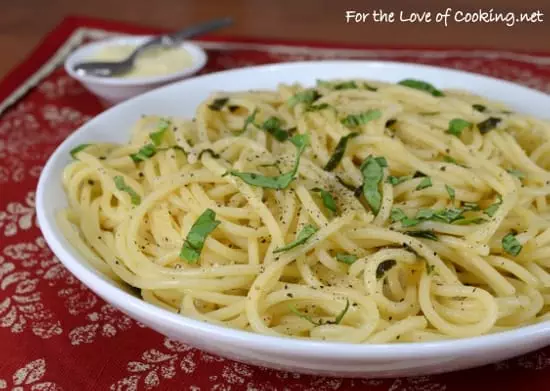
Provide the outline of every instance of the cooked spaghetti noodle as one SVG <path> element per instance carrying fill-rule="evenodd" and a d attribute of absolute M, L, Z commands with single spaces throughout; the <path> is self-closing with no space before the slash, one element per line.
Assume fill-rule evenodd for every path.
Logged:
<path fill-rule="evenodd" d="M 357 80 L 320 82 L 313 88 L 283 85 L 276 90 L 217 94 L 200 105 L 192 121 L 143 115 L 134 130 L 129 145 L 87 144 L 73 149 L 74 161 L 65 168 L 63 180 L 70 206 L 59 214 L 59 222 L 68 238 L 99 271 L 140 290 L 144 300 L 174 312 L 203 321 L 264 334 L 359 343 L 411 342 L 477 336 L 550 319 L 550 127 L 547 122 L 512 112 L 501 104 L 459 91 L 440 91 L 424 81 L 409 80 L 396 84 Z"/>

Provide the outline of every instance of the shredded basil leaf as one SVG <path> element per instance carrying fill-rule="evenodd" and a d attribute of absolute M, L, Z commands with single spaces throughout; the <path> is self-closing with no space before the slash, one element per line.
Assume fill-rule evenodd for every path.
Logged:
<path fill-rule="evenodd" d="M 396 185 L 397 185 L 408 180 L 412 179 L 412 176 L 404 176 L 400 177 L 392 176 L 388 176 L 387 181 L 389 183 L 395 186 Z"/>
<path fill-rule="evenodd" d="M 290 305 L 289 307 L 291 311 L 300 317 L 317 326 L 334 324 L 338 324 L 340 323 L 347 312 L 350 306 L 349 299 L 346 299 L 346 304 L 343 310 L 336 316 L 334 321 L 322 321 L 324 320 L 315 321 L 308 315 L 303 313 L 295 308 L 295 307 Z"/>
<path fill-rule="evenodd" d="M 446 163 L 447 162 L 451 163 L 459 165 L 458 164 L 458 163 L 455 159 L 450 156 L 446 156 L 448 155 L 444 156 L 443 155 L 443 159 Z"/>
<path fill-rule="evenodd" d="M 513 176 L 517 177 L 519 179 L 525 179 L 526 177 L 526 176 L 522 171 L 515 169 L 508 169 L 507 172 Z"/>
<path fill-rule="evenodd" d="M 449 126 L 447 132 L 458 137 L 460 137 L 463 131 L 467 128 L 473 125 L 472 124 L 472 123 L 460 118 L 454 118 L 449 122 Z"/>
<path fill-rule="evenodd" d="M 139 149 L 137 153 L 133 154 L 130 154 L 130 158 L 135 162 L 145 161 L 146 160 L 155 155 L 157 151 L 156 147 L 152 144 L 147 144 Z"/>
<path fill-rule="evenodd" d="M 273 250 L 273 253 L 277 253 L 287 251 L 305 243 L 309 238 L 315 234 L 319 230 L 311 224 L 306 224 L 303 228 L 298 234 L 295 240 L 290 243 L 286 245 Z"/>
<path fill-rule="evenodd" d="M 359 88 L 358 87 L 355 81 L 351 80 L 349 81 L 347 81 L 335 84 L 334 86 L 333 84 L 333 89 L 336 90 L 355 89 Z"/>
<path fill-rule="evenodd" d="M 238 177 L 245 182 L 250 185 L 266 188 L 277 189 L 284 189 L 289 186 L 291 182 L 295 179 L 299 166 L 301 156 L 305 149 L 309 144 L 309 136 L 306 134 L 301 134 L 292 137 L 290 141 L 294 144 L 297 149 L 297 155 L 294 167 L 291 171 L 288 172 L 275 177 L 270 177 L 255 173 L 233 171 L 229 171 L 228 174 Z"/>
<path fill-rule="evenodd" d="M 280 119 L 276 117 L 272 116 L 265 121 L 262 125 L 262 129 L 266 131 L 274 137 L 277 141 L 283 142 L 287 140 L 290 136 L 288 132 L 281 128 L 282 123 Z"/>
<path fill-rule="evenodd" d="M 320 103 L 322 104 L 315 105 L 311 105 L 306 108 L 306 111 L 309 112 L 314 112 L 319 111 L 332 107 L 327 103 Z"/>
<path fill-rule="evenodd" d="M 420 219 L 414 218 L 405 217 L 405 218 L 401 220 L 402 226 L 405 227 L 409 227 L 417 225 L 422 221 Z"/>
<path fill-rule="evenodd" d="M 392 208 L 390 215 L 390 218 L 392 222 L 397 222 L 401 221 L 407 217 L 403 210 L 399 208 Z"/>
<path fill-rule="evenodd" d="M 161 119 L 159 122 L 157 131 L 149 134 L 149 136 L 155 146 L 159 146 L 162 142 L 162 139 L 165 133 L 169 128 L 171 124 L 171 122 L 165 119 Z"/>
<path fill-rule="evenodd" d="M 223 98 L 220 98 L 216 99 L 209 105 L 208 106 L 209 109 L 215 111 L 220 111 L 226 104 L 229 100 L 228 96 Z"/>
<path fill-rule="evenodd" d="M 487 108 L 486 107 L 486 106 L 479 104 L 474 104 L 473 103 L 472 108 L 479 112 L 485 112 Z"/>
<path fill-rule="evenodd" d="M 325 171 L 331 171 L 335 169 L 338 165 L 343 157 L 349 140 L 359 135 L 356 131 L 341 138 L 340 139 L 332 155 L 327 163 L 324 168 Z"/>
<path fill-rule="evenodd" d="M 433 231 L 429 230 L 422 230 L 418 231 L 408 231 L 404 232 L 404 234 L 415 237 L 418 237 L 436 241 L 438 241 L 438 239 L 436 235 Z"/>
<path fill-rule="evenodd" d="M 350 265 L 354 263 L 358 258 L 356 255 L 343 253 L 337 253 L 336 256 L 337 261 Z"/>
<path fill-rule="evenodd" d="M 323 95 L 320 95 L 318 91 L 313 89 L 301 91 L 291 97 L 287 102 L 290 107 L 294 107 L 299 103 L 304 103 L 309 106 L 315 101 L 319 99 Z"/>
<path fill-rule="evenodd" d="M 452 202 L 453 201 L 455 200 L 455 189 L 450 186 L 446 184 L 445 183 L 445 188 Z"/>
<path fill-rule="evenodd" d="M 373 120 L 375 120 L 381 117 L 383 113 L 377 109 L 375 110 L 369 110 L 365 112 L 357 114 L 351 114 L 342 119 L 341 123 L 347 127 L 350 128 L 358 127 L 359 125 L 363 125 Z"/>
<path fill-rule="evenodd" d="M 334 213 L 337 213 L 337 206 L 335 201 L 331 194 L 327 191 L 319 188 L 315 188 L 311 191 L 318 192 L 319 192 L 324 205 L 329 210 Z"/>
<path fill-rule="evenodd" d="M 471 202 L 462 202 L 462 208 L 466 211 L 479 211 L 480 209 L 479 205 L 477 203 Z"/>
<path fill-rule="evenodd" d="M 217 214 L 211 209 L 206 209 L 198 218 L 192 226 L 188 234 L 180 251 L 179 257 L 188 263 L 192 264 L 198 261 L 205 242 L 207 237 L 221 222 L 215 219 Z"/>
<path fill-rule="evenodd" d="M 499 193 L 497 196 L 497 201 L 486 208 L 483 212 L 484 213 L 491 217 L 493 217 L 501 205 L 502 203 L 502 198 Z"/>
<path fill-rule="evenodd" d="M 200 160 L 203 154 L 208 153 L 212 158 L 216 159 L 220 158 L 220 155 L 218 154 L 213 150 L 209 148 L 202 150 L 198 155 L 198 160 Z"/>
<path fill-rule="evenodd" d="M 258 109 L 254 109 L 254 110 L 251 114 L 246 117 L 242 128 L 238 131 L 233 133 L 236 135 L 240 135 L 246 132 L 248 126 L 252 124 L 254 124 L 256 116 L 258 112 Z"/>
<path fill-rule="evenodd" d="M 422 179 L 416 188 L 416 190 L 420 190 L 431 187 L 432 186 L 432 182 L 430 177 L 424 177 L 424 179 Z"/>
<path fill-rule="evenodd" d="M 141 201 L 141 198 L 137 192 L 125 183 L 124 178 L 121 176 L 115 176 L 113 179 L 116 187 L 118 190 L 123 191 L 129 194 L 131 198 L 131 203 L 134 205 L 139 205 Z"/>
<path fill-rule="evenodd" d="M 387 272 L 395 266 L 396 266 L 397 262 L 395 260 L 391 259 L 390 260 L 386 260 L 382 262 L 377 266 L 375 274 L 376 275 L 376 279 L 378 280 L 384 277 Z"/>
<path fill-rule="evenodd" d="M 429 83 L 420 80 L 410 79 L 406 79 L 396 83 L 404 86 L 411 88 L 427 92 L 433 96 L 438 97 L 444 96 L 443 92 L 442 92 Z"/>
<path fill-rule="evenodd" d="M 485 134 L 497 127 L 497 126 L 502 120 L 501 118 L 493 117 L 489 117 L 489 118 L 481 122 L 476 125 L 481 134 Z"/>
<path fill-rule="evenodd" d="M 480 224 L 488 221 L 485 218 L 481 217 L 473 217 L 471 218 L 464 218 L 453 222 L 453 224 L 457 225 L 461 225 Z"/>
<path fill-rule="evenodd" d="M 92 144 L 81 144 L 71 150 L 70 153 L 73 159 L 77 160 L 77 158 L 76 156 L 78 153 L 86 148 Z"/>
<path fill-rule="evenodd" d="M 379 185 L 383 177 L 383 166 L 376 157 L 369 156 L 362 164 L 360 168 L 363 179 L 363 184 L 362 189 L 366 200 L 375 215 L 378 214 L 381 205 L 382 195 L 379 189 Z"/>
<path fill-rule="evenodd" d="M 521 251 L 522 249 L 522 245 L 517 239 L 514 233 L 511 232 L 504 236 L 501 243 L 504 250 L 504 251 L 513 256 L 517 256 Z"/>

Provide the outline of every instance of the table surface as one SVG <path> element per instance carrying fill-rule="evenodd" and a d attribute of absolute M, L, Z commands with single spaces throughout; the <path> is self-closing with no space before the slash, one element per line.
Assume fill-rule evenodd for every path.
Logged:
<path fill-rule="evenodd" d="M 484 0 L 482 7 L 479 0 L 454 0 L 451 5 L 443 4 L 438 0 L 418 0 L 413 2 L 402 0 L 348 0 L 344 1 L 320 0 L 157 0 L 153 2 L 145 0 L 97 0 L 93 1 L 51 0 L 46 3 L 42 0 L 18 0 L 14 1 L 3 1 L 0 19 L 0 51 L 3 55 L 0 64 L 0 78 L 23 59 L 42 37 L 66 16 L 72 14 L 115 19 L 129 22 L 175 29 L 196 22 L 229 15 L 235 19 L 235 25 L 219 34 L 264 38 L 274 38 L 388 46 L 428 46 L 509 49 L 539 51 L 550 51 L 550 3 L 546 0 Z M 405 16 L 415 12 L 432 12 L 432 17 L 451 6 L 452 12 L 494 8 L 494 12 L 526 12 L 540 11 L 544 14 L 542 23 L 524 23 L 509 27 L 502 23 L 484 23 L 470 24 L 451 22 L 447 27 L 438 23 L 410 23 L 396 21 L 392 23 L 375 23 L 371 20 L 365 23 L 346 23 L 345 11 L 371 12 L 375 10 L 394 11 L 397 19 L 401 10 Z"/>

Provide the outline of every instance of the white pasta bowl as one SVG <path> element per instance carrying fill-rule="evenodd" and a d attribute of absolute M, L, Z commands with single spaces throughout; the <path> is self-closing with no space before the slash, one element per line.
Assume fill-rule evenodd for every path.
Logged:
<path fill-rule="evenodd" d="M 66 239 L 56 223 L 55 214 L 67 204 L 61 180 L 63 168 L 70 162 L 70 150 L 81 143 L 101 141 L 123 143 L 128 142 L 130 129 L 142 114 L 191 117 L 199 103 L 215 91 L 239 91 L 249 89 L 276 88 L 278 84 L 299 82 L 305 85 L 313 85 L 317 79 L 367 78 L 393 82 L 412 77 L 428 81 L 441 88 L 460 88 L 504 103 L 518 111 L 546 118 L 550 117 L 550 96 L 512 83 L 473 74 L 434 67 L 386 62 L 343 61 L 307 62 L 262 66 L 227 71 L 194 78 L 155 90 L 125 102 L 103 113 L 84 125 L 60 145 L 50 158 L 43 170 L 38 184 L 36 204 L 39 223 L 47 243 L 65 266 L 88 287 L 108 302 L 142 323 L 167 336 L 212 353 L 253 364 L 305 373 L 353 377 L 380 377 L 428 374 L 468 368 L 502 360 L 550 345 L 550 321 L 508 331 L 472 338 L 433 342 L 395 344 L 361 345 L 327 342 L 319 342 L 267 336 L 221 327 L 174 314 L 134 297 L 92 268 L 79 253 Z"/>

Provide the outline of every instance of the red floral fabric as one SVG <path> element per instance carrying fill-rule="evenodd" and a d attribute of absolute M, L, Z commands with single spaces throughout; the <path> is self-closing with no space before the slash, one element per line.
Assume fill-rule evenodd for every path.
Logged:
<path fill-rule="evenodd" d="M 57 145 L 82 124 L 103 110 L 99 102 L 57 66 L 42 76 L 38 84 L 0 115 L 0 390 L 56 391 L 61 390 L 262 390 L 309 390 L 426 391 L 494 389 L 500 391 L 527 389 L 537 391 L 550 390 L 550 347 L 516 359 L 476 369 L 442 375 L 395 379 L 367 380 L 315 377 L 279 371 L 238 363 L 205 353 L 179 342 L 171 340 L 145 327 L 111 307 L 86 288 L 62 266 L 45 243 L 36 222 L 34 204 L 35 187 L 42 167 Z M 550 55 L 483 51 L 428 49 L 337 48 L 316 44 L 291 44 L 238 39 L 225 39 L 221 42 L 212 38 L 201 41 L 210 56 L 203 73 L 249 65 L 324 58 L 379 59 L 433 64 L 496 76 L 550 92 Z M 46 38 L 28 60 L 0 82 L 0 103 L 28 81 L 70 39 L 80 34 L 82 41 L 103 36 L 106 31 L 136 33 L 154 31 L 117 23 L 70 17 Z"/>

